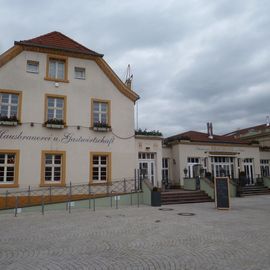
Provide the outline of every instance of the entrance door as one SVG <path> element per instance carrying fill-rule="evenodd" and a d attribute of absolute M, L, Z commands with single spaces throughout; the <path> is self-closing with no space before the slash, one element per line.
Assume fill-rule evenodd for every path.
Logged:
<path fill-rule="evenodd" d="M 155 164 L 155 157 L 154 153 L 139 153 L 139 164 L 140 174 L 142 177 L 147 179 L 154 185 L 156 184 L 155 177 L 155 173 L 156 169 Z"/>
<path fill-rule="evenodd" d="M 214 177 L 219 177 L 224 176 L 229 177 L 233 179 L 234 177 L 234 158 L 232 157 L 220 157 L 216 156 L 218 157 L 211 157 L 212 175 L 213 173 Z"/>
<path fill-rule="evenodd" d="M 255 184 L 254 175 L 253 164 L 253 160 L 251 159 L 244 159 L 244 170 L 246 175 L 247 183 L 245 184 L 249 185 L 253 185 Z"/>
<path fill-rule="evenodd" d="M 139 163 L 140 173 L 143 177 L 144 178 L 148 179 L 152 184 L 153 185 L 155 185 L 155 165 L 154 161 L 145 161 L 141 162 L 141 160 Z"/>

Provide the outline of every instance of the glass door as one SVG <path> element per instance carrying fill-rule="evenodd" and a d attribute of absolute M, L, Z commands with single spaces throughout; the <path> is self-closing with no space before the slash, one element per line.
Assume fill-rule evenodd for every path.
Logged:
<path fill-rule="evenodd" d="M 139 153 L 139 165 L 140 173 L 141 177 L 149 180 L 152 184 L 152 185 L 156 185 L 156 181 L 155 177 L 156 173 L 155 161 L 155 157 L 154 153 Z"/>
<path fill-rule="evenodd" d="M 244 170 L 246 175 L 247 183 L 245 184 L 250 185 L 254 185 L 255 183 L 254 175 L 253 164 L 253 160 L 248 158 L 246 159 L 244 159 Z"/>

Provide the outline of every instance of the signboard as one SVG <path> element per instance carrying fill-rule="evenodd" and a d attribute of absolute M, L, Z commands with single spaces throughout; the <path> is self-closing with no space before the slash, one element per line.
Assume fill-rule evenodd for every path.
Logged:
<path fill-rule="evenodd" d="M 216 177 L 214 181 L 215 187 L 215 199 L 216 207 L 219 209 L 229 209 L 230 207 L 230 201 L 229 182 L 229 178 L 227 177 Z"/>

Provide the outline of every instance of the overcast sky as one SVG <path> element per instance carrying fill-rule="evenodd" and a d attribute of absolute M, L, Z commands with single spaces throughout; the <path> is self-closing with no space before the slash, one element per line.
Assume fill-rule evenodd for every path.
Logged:
<path fill-rule="evenodd" d="M 134 76 L 133 89 L 142 97 L 139 101 L 139 127 L 151 130 L 160 130 L 166 136 L 189 130 L 206 131 L 206 122 L 213 122 L 214 133 L 221 134 L 237 129 L 264 123 L 270 112 L 270 1 L 258 0 L 155 0 L 132 0 L 82 0 L 78 1 L 60 0 L 0 0 L 0 54 L 12 46 L 14 41 L 29 39 L 53 31 L 59 31 L 76 40 L 87 47 L 105 55 L 104 58 L 116 72 L 120 78 L 124 81 L 128 63 Z"/>

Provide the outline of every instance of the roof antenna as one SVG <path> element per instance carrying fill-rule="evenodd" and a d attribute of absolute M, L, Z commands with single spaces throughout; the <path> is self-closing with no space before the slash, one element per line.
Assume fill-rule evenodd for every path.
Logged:
<path fill-rule="evenodd" d="M 133 74 L 131 74 L 130 64 L 128 64 L 127 70 L 125 83 L 130 90 L 131 88 L 133 78 Z"/>
<path fill-rule="evenodd" d="M 269 127 L 270 125 L 270 123 L 269 116 L 266 116 L 266 126 Z"/>

